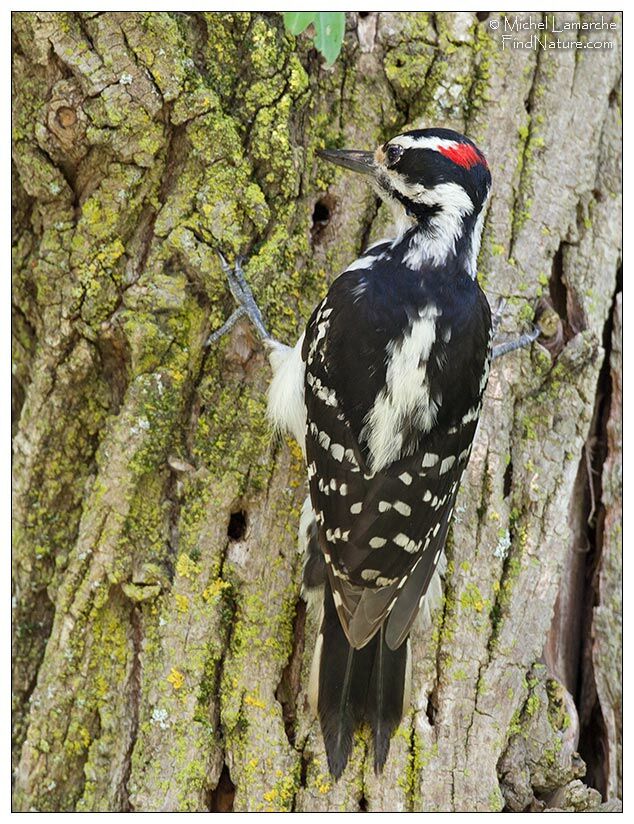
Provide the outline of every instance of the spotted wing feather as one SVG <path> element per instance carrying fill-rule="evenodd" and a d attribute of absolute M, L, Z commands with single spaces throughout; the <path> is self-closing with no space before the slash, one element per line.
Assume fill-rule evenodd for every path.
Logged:
<path fill-rule="evenodd" d="M 442 550 L 460 479 L 465 466 L 475 428 L 475 419 L 457 427 L 441 427 L 409 444 L 412 452 L 379 472 L 371 472 L 358 436 L 360 425 L 350 421 L 347 412 L 355 403 L 355 387 L 333 387 L 331 363 L 339 351 L 335 346 L 342 323 L 341 304 L 326 298 L 317 308 L 308 326 L 303 355 L 306 362 L 306 400 L 309 423 L 305 434 L 310 491 L 335 604 L 348 639 L 354 647 L 361 648 L 373 637 L 392 610 L 396 610 L 389 639 L 404 637 L 416 613 L 413 597 L 414 583 L 407 586 L 408 577 L 415 572 L 416 606 L 420 603 Z M 351 273 L 349 291 L 358 288 L 360 273 Z M 378 376 L 374 393 L 383 377 Z"/>

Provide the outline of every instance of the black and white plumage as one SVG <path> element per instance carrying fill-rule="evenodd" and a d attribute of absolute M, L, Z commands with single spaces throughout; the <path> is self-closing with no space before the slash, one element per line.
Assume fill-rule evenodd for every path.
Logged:
<path fill-rule="evenodd" d="M 323 587 L 321 624 L 311 678 L 311 690 L 318 711 L 331 773 L 338 778 L 348 761 L 354 730 L 366 719 L 373 730 L 376 770 L 383 768 L 392 735 L 404 712 L 409 652 L 409 634 L 443 550 L 460 482 L 469 458 L 488 374 L 491 351 L 491 317 L 488 303 L 476 280 L 476 262 L 491 178 L 483 155 L 469 139 L 449 130 L 427 129 L 399 135 L 374 152 L 332 151 L 321 153 L 326 159 L 369 175 L 382 198 L 393 208 L 398 227 L 395 238 L 376 243 L 338 277 L 311 316 L 304 335 L 292 349 L 273 342 L 270 357 L 274 373 L 269 395 L 269 414 L 277 424 L 290 430 L 305 448 L 310 494 L 301 529 L 308 548 L 303 587 L 311 592 Z"/>

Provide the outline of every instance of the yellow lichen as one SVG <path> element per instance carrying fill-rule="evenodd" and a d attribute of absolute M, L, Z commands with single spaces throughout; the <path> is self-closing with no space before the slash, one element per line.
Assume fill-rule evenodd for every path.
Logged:
<path fill-rule="evenodd" d="M 173 687 L 176 691 L 181 689 L 185 682 L 185 678 L 182 672 L 181 672 L 175 668 L 172 668 L 166 680 L 171 683 Z"/>

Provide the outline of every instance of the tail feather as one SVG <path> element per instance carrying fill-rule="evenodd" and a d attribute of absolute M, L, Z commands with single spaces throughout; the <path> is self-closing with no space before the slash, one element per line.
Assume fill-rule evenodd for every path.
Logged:
<path fill-rule="evenodd" d="M 408 667 L 409 643 L 404 643 L 396 650 L 391 650 L 384 640 L 384 627 L 382 627 L 377 642 L 377 650 L 369 686 L 366 716 L 373 731 L 374 747 L 374 767 L 377 774 L 382 771 L 389 751 L 391 738 L 402 717 L 404 706 L 405 683 Z"/>
<path fill-rule="evenodd" d="M 369 680 L 368 675 L 372 666 L 373 642 L 358 651 L 349 645 L 340 623 L 329 586 L 325 585 L 324 592 L 324 613 L 321 631 L 323 639 L 319 672 L 318 712 L 331 774 L 336 778 L 340 777 L 348 761 L 352 748 L 354 730 L 363 722 Z"/>
<path fill-rule="evenodd" d="M 389 649 L 383 637 L 383 629 L 361 649 L 355 649 L 348 643 L 336 611 L 330 587 L 326 584 L 324 591 L 324 610 L 321 628 L 319 650 L 318 711 L 330 772 L 337 779 L 341 776 L 351 754 L 354 731 L 367 719 L 373 731 L 376 772 L 382 771 L 388 754 L 391 737 L 402 716 L 408 652 L 408 645 L 404 644 L 396 651 Z"/>

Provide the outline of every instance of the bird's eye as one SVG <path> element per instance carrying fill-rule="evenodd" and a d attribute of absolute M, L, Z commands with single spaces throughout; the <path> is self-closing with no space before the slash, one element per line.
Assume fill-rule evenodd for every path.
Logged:
<path fill-rule="evenodd" d="M 389 145 L 386 150 L 386 158 L 388 166 L 392 166 L 396 164 L 401 157 L 404 150 L 402 146 L 396 145 Z"/>

